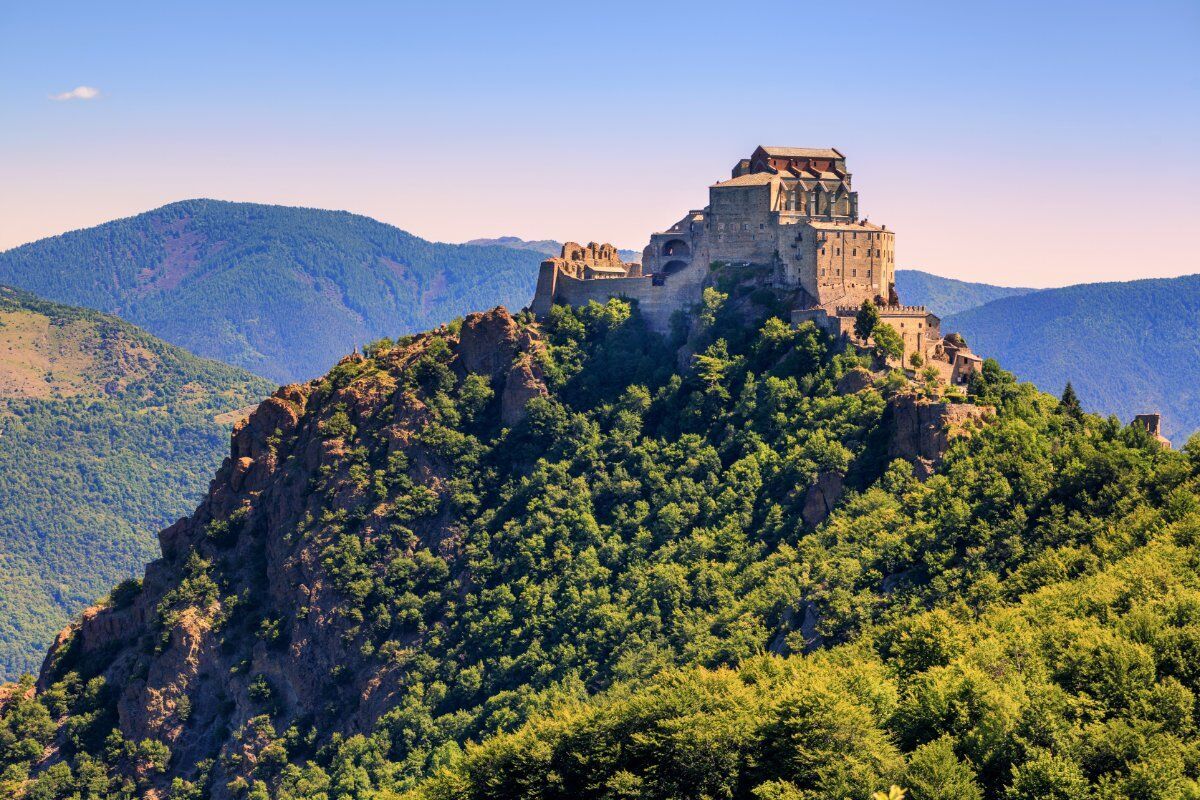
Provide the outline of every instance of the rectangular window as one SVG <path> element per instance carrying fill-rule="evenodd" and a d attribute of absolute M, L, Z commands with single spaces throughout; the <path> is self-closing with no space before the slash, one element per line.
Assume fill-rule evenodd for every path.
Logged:
<path fill-rule="evenodd" d="M 857 250 L 855 247 L 852 251 L 852 256 L 856 257 L 857 255 Z"/>

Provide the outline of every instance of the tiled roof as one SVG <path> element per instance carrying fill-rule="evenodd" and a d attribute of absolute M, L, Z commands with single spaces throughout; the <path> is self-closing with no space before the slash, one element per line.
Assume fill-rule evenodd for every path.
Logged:
<path fill-rule="evenodd" d="M 748 186 L 765 185 L 771 183 L 776 177 L 773 173 L 763 172 L 742 175 L 728 180 L 722 181 L 712 185 L 714 187 L 727 187 Z"/>
<path fill-rule="evenodd" d="M 770 156 L 783 157 L 814 158 L 830 158 L 835 159 L 844 157 L 838 150 L 830 148 L 806 148 L 764 146 L 760 148 Z"/>

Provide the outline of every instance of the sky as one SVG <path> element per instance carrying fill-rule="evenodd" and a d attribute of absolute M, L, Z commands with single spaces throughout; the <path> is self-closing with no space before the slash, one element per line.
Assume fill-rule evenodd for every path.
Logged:
<path fill-rule="evenodd" d="M 970 280 L 1036 287 L 1200 272 L 1200 250 L 1192 236 L 1200 226 L 1200 2 L 1063 2 L 639 3 L 83 2 L 0 1 L 0 249 L 190 198 L 202 197 L 351 210 L 441 242 L 491 236 L 609 241 L 632 249 L 707 200 L 707 187 L 760 144 L 837 148 L 846 154 L 863 213 L 897 231 L 897 265 Z"/>

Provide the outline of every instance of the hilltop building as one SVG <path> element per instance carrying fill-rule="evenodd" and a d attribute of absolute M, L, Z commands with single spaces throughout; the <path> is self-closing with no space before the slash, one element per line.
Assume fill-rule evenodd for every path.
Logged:
<path fill-rule="evenodd" d="M 544 316 L 555 302 L 577 305 L 619 297 L 635 300 L 652 328 L 666 333 L 673 313 L 698 301 L 712 265 L 769 267 L 770 283 L 796 297 L 792 312 L 793 322 L 812 321 L 836 335 L 852 335 L 854 316 L 865 299 L 879 306 L 882 321 L 894 326 L 904 341 L 905 357 L 917 351 L 931 362 L 938 361 L 945 378 L 961 382 L 979 361 L 960 340 L 948 346 L 942 341 L 939 318 L 923 307 L 901 305 L 895 291 L 895 232 L 859 217 L 859 203 L 843 153 L 833 148 L 760 147 L 733 167 L 730 178 L 710 185 L 708 206 L 692 211 L 664 231 L 652 235 L 639 264 L 623 263 L 611 245 L 567 243 L 560 257 L 542 262 L 532 312 Z"/>

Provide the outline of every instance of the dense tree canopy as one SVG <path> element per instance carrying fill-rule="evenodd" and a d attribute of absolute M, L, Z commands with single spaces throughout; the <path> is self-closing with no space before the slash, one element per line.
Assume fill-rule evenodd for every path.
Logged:
<path fill-rule="evenodd" d="M 388 372 L 389 351 L 409 343 L 380 342 L 324 379 L 326 393 L 351 384 L 413 392 L 432 416 L 421 436 L 456 465 L 444 491 L 433 492 L 372 440 L 372 420 L 334 411 L 320 421 L 327 436 L 346 442 L 347 473 L 361 483 L 362 512 L 329 513 L 293 535 L 325 542 L 321 566 L 344 594 L 343 613 L 363 663 L 402 668 L 406 692 L 370 731 L 342 736 L 312 722 L 284 724 L 269 678 L 255 677 L 248 697 L 262 712 L 236 734 L 246 762 L 203 765 L 170 789 L 173 799 L 204 796 L 214 770 L 246 767 L 225 791 L 252 798 L 731 798 L 765 800 L 867 798 L 896 784 L 912 798 L 1188 798 L 1200 794 L 1196 696 L 1200 681 L 1200 440 L 1179 452 L 1161 450 L 1143 430 L 1096 417 L 1061 414 L 1057 402 L 988 362 L 969 390 L 971 401 L 996 408 L 994 420 L 957 438 L 935 475 L 919 482 L 908 462 L 886 460 L 886 395 L 910 389 L 897 374 L 853 395 L 836 392 L 838 378 L 868 359 L 836 351 L 816 327 L 746 322 L 736 289 L 709 292 L 685 346 L 695 357 L 677 370 L 676 346 L 646 332 L 635 310 L 617 301 L 576 310 L 557 308 L 542 327 L 549 396 L 533 400 L 522 423 L 503 428 L 487 382 L 452 370 L 454 325 L 430 337 L 421 358 L 401 375 Z M 157 740 L 127 741 L 114 731 L 113 689 L 81 665 L 57 672 L 51 689 L 7 702 L 0 727 L 3 781 L 31 797 L 119 797 L 141 792 L 175 757 Z M 222 586 L 226 566 L 195 551 L 184 581 L 159 606 L 164 620 L 242 588 Z M 831 473 L 843 477 L 848 494 L 816 528 L 802 521 L 809 486 Z M 447 556 L 413 534 L 420 521 L 439 513 L 457 520 L 461 555 Z M 364 537 L 364 518 L 383 509 L 394 522 L 392 538 Z M 331 500 L 344 488 L 331 475 L 313 487 Z M 212 528 L 215 541 L 238 533 L 231 519 Z M 263 620 L 267 642 L 278 621 Z"/>
<path fill-rule="evenodd" d="M 0 366 L 13 376 L 28 359 L 29 342 L 15 334 L 37 323 L 61 337 L 52 349 L 50 371 L 36 377 L 40 391 L 0 390 L 0 679 L 36 669 L 56 632 L 86 605 L 105 595 L 115 582 L 134 575 L 156 551 L 153 533 L 193 507 L 226 450 L 231 420 L 217 418 L 253 403 L 272 388 L 268 382 L 235 368 L 191 356 L 117 319 L 91 311 L 58 305 L 0 286 Z"/>

